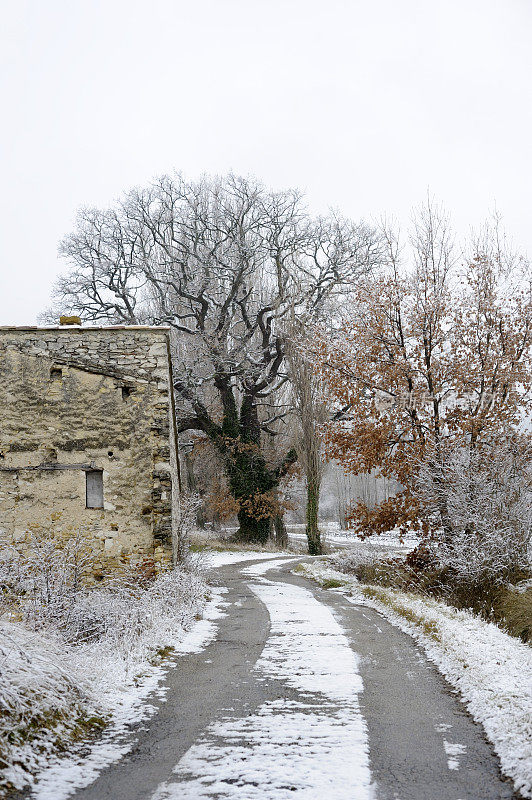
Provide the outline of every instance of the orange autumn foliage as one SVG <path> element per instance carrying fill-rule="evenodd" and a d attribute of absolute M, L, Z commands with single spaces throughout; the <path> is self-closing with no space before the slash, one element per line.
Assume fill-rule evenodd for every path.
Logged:
<path fill-rule="evenodd" d="M 429 531 L 417 485 L 420 464 L 443 459 L 446 446 L 457 443 L 473 450 L 509 437 L 529 436 L 530 429 L 522 426 L 531 408 L 532 364 L 532 304 L 530 267 L 522 260 L 506 258 L 487 236 L 464 265 L 458 268 L 452 256 L 448 230 L 429 208 L 415 230 L 412 268 L 407 272 L 400 268 L 396 245 L 391 237 L 389 265 L 378 278 L 369 277 L 358 287 L 351 315 L 333 332 L 322 331 L 316 352 L 324 390 L 338 413 L 324 431 L 329 456 L 340 461 L 353 475 L 377 470 L 382 476 L 398 479 L 404 490 L 373 509 L 359 503 L 351 511 L 351 524 L 361 536 L 392 529 Z M 441 524 L 445 526 L 445 507 L 441 508 Z"/>
<path fill-rule="evenodd" d="M 212 480 L 210 490 L 205 497 L 205 507 L 210 517 L 220 522 L 226 522 L 237 515 L 240 507 L 238 501 L 234 498 L 230 492 L 226 481 L 216 478 Z"/>

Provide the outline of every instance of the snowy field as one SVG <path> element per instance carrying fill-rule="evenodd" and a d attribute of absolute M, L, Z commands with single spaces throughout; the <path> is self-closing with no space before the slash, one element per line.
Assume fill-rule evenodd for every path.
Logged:
<path fill-rule="evenodd" d="M 415 536 L 409 536 L 401 540 L 399 533 L 392 530 L 387 533 L 370 537 L 364 540 L 363 543 L 373 547 L 377 550 L 384 549 L 394 552 L 409 552 L 415 548 L 419 542 L 419 538 Z M 322 542 L 331 549 L 342 548 L 348 546 L 358 547 L 362 542 L 352 531 L 342 530 L 337 523 L 321 523 L 320 528 Z M 287 526 L 289 539 L 298 542 L 306 543 L 305 524 L 292 524 Z"/>
<path fill-rule="evenodd" d="M 358 582 L 356 578 L 333 569 L 321 560 L 302 565 L 305 574 L 321 583 L 333 579 L 343 585 L 335 590 L 346 592 L 353 603 L 369 605 L 381 613 L 391 622 L 415 638 L 424 649 L 428 657 L 459 692 L 473 718 L 482 725 L 500 760 L 503 773 L 513 780 L 515 788 L 525 797 L 532 798 L 532 648 L 508 635 L 495 625 L 484 621 L 471 613 L 457 610 L 437 601 L 380 587 L 369 587 Z"/>

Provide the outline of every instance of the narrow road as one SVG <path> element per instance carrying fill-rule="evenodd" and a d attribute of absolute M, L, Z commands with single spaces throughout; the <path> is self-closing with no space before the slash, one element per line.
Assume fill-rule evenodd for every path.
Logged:
<path fill-rule="evenodd" d="M 355 606 L 340 594 L 325 591 L 289 572 L 296 562 L 275 560 L 239 563 L 216 570 L 216 582 L 228 587 L 226 616 L 220 619 L 217 638 L 199 654 L 182 657 L 168 676 L 168 696 L 146 729 L 137 730 L 135 748 L 119 762 L 103 771 L 92 785 L 74 795 L 77 800 L 197 800 L 204 798 L 280 800 L 297 797 L 307 800 L 476 800 L 514 798 L 510 784 L 501 778 L 497 761 L 478 726 L 473 722 L 453 692 L 412 639 L 366 606 Z"/>

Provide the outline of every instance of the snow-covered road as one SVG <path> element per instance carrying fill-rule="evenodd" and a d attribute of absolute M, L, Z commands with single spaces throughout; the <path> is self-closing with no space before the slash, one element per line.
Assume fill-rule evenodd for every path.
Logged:
<path fill-rule="evenodd" d="M 297 796 L 311 800 L 317 797 L 366 800 L 371 795 L 367 732 L 357 698 L 362 689 L 357 657 L 343 631 L 328 608 L 317 601 L 309 590 L 289 584 L 273 582 L 259 576 L 266 568 L 280 565 L 274 562 L 246 568 L 244 574 L 257 579 L 249 586 L 269 610 L 271 628 L 262 654 L 255 666 L 258 681 L 268 678 L 280 681 L 299 692 L 298 699 L 275 698 L 267 700 L 245 718 L 231 714 L 211 724 L 175 767 L 177 782 L 166 782 L 159 787 L 152 800 L 183 800 L 212 797 L 272 800 Z"/>
<path fill-rule="evenodd" d="M 354 606 L 339 594 L 327 592 L 290 573 L 295 561 L 289 558 L 254 559 L 249 555 L 241 563 L 224 563 L 224 557 L 217 557 L 216 578 L 228 590 L 224 595 L 226 615 L 217 620 L 217 636 L 202 652 L 183 657 L 168 677 L 167 697 L 147 727 L 136 732 L 137 743 L 121 762 L 108 767 L 92 785 L 75 793 L 77 800 L 188 800 L 207 798 L 234 798 L 238 800 L 284 800 L 288 798 L 343 800 L 491 800 L 514 797 L 510 784 L 500 778 L 497 762 L 482 734 L 442 678 L 411 639 L 368 607 Z"/>

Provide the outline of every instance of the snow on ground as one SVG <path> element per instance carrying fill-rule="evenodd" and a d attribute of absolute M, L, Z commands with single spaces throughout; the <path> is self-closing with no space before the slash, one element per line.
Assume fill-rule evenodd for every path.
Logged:
<path fill-rule="evenodd" d="M 528 798 L 532 798 L 532 649 L 504 632 L 499 628 L 466 611 L 460 611 L 434 600 L 385 588 L 362 585 L 353 577 L 329 568 L 323 561 L 303 565 L 304 573 L 320 582 L 331 579 L 340 581 L 351 594 L 350 601 L 356 604 L 367 604 L 383 614 L 390 621 L 415 638 L 446 678 L 460 693 L 474 719 L 482 725 L 500 760 L 503 772 L 513 780 L 515 788 Z M 455 745 L 449 743 L 448 757 L 450 768 L 455 769 L 460 755 Z"/>
<path fill-rule="evenodd" d="M 67 737 L 75 732 L 75 717 L 95 715 L 99 710 L 91 695 L 85 676 L 71 669 L 64 657 L 64 646 L 60 637 L 51 633 L 45 636 L 15 622 L 0 618 L 0 797 L 6 785 L 24 786 L 30 773 L 36 771 L 53 749 L 60 737 Z M 40 734 L 39 725 L 43 727 L 48 719 L 55 720 L 54 730 L 45 730 Z M 33 736 L 31 740 L 25 735 L 28 730 L 33 730 Z"/>
<path fill-rule="evenodd" d="M 201 551 L 200 555 L 203 568 L 211 569 L 218 568 L 225 566 L 246 561 L 259 560 L 263 560 L 279 558 L 279 553 L 269 553 L 265 554 L 260 552 L 246 551 Z"/>
<path fill-rule="evenodd" d="M 254 564 L 242 570 L 242 574 L 246 576 L 258 577 L 264 575 L 269 571 L 273 569 L 277 569 L 287 563 L 289 564 L 294 561 L 300 561 L 301 557 L 286 556 L 284 557 L 268 561 L 264 563 Z"/>
<path fill-rule="evenodd" d="M 223 599 L 223 595 L 227 592 L 227 588 L 211 588 L 212 599 L 204 611 L 201 619 L 192 627 L 174 647 L 174 651 L 179 654 L 187 654 L 198 653 L 205 649 L 210 642 L 214 640 L 217 630 L 217 626 L 216 621 L 225 616 L 226 612 L 222 609 L 228 605 Z"/>
<path fill-rule="evenodd" d="M 444 739 L 444 748 L 447 756 L 448 768 L 451 770 L 458 770 L 460 767 L 459 757 L 465 753 L 466 749 L 464 745 L 457 743 L 452 743 Z"/>
<path fill-rule="evenodd" d="M 152 700 L 164 701 L 166 691 L 163 682 L 168 669 L 175 663 L 170 658 L 155 666 L 147 655 L 134 661 L 134 670 L 127 676 L 122 673 L 117 659 L 113 660 L 108 653 L 100 652 L 100 660 L 94 659 L 91 664 L 93 672 L 93 693 L 100 692 L 99 704 L 111 717 L 103 735 L 91 744 L 84 743 L 63 758 L 48 752 L 41 762 L 41 768 L 31 794 L 37 800 L 63 800 L 73 794 L 76 789 L 87 786 L 94 781 L 102 769 L 119 760 L 132 748 L 134 741 L 132 726 L 150 718 L 157 712 Z M 212 598 L 205 608 L 202 619 L 186 632 L 177 621 L 173 630 L 151 631 L 152 639 L 173 648 L 179 654 L 200 652 L 214 637 L 217 629 L 216 620 L 225 615 L 223 594 L 228 590 L 221 588 L 211 590 Z"/>
<path fill-rule="evenodd" d="M 214 797 L 241 800 L 283 800 L 295 796 L 308 800 L 319 798 L 370 800 L 373 796 L 370 773 L 366 724 L 361 714 L 358 699 L 362 686 L 357 657 L 342 629 L 328 608 L 317 601 L 308 590 L 288 584 L 273 583 L 259 576 L 263 568 L 271 568 L 273 563 L 246 567 L 247 574 L 255 572 L 256 582 L 251 587 L 268 609 L 271 621 L 270 635 L 255 668 L 265 679 L 280 680 L 297 692 L 295 696 L 265 702 L 252 714 L 239 719 L 230 714 L 210 726 L 182 758 L 174 770 L 181 781 L 161 784 L 151 800 L 197 800 Z"/>
<path fill-rule="evenodd" d="M 391 529 L 388 533 L 371 536 L 363 541 L 367 544 L 372 545 L 379 549 L 385 547 L 391 547 L 394 551 L 397 550 L 408 552 L 415 548 L 419 542 L 419 538 L 414 536 L 401 537 L 399 531 Z M 320 524 L 320 526 L 322 541 L 333 546 L 336 544 L 349 544 L 356 545 L 360 544 L 361 540 L 353 531 L 341 529 L 337 523 Z M 288 526 L 289 538 L 299 540 L 306 540 L 305 525 L 301 524 L 292 524 Z"/>
<path fill-rule="evenodd" d="M 196 615 L 204 610 L 207 587 L 196 570 L 190 579 L 185 578 L 186 588 L 181 587 L 182 575 L 174 585 L 172 576 L 165 576 L 137 601 L 96 591 L 81 600 L 80 613 L 88 626 L 104 618 L 109 631 L 103 639 L 69 645 L 52 626 L 40 632 L 31 631 L 24 623 L 0 620 L 0 707 L 8 711 L 0 728 L 3 737 L 12 726 L 23 731 L 29 724 L 38 726 L 37 736 L 30 744 L 25 742 L 23 733 L 19 741 L 7 742 L 0 749 L 3 760 L 0 771 L 0 786 L 10 785 L 21 788 L 32 782 L 32 773 L 38 781 L 33 787 L 34 797 L 43 800 L 60 800 L 67 797 L 78 787 L 88 785 L 104 767 L 120 759 L 132 746 L 130 727 L 151 717 L 155 712 L 154 699 L 165 700 L 163 680 L 172 660 L 161 662 L 156 652 L 170 647 L 177 655 L 201 651 L 216 635 L 216 618 L 223 614 L 223 589 L 212 590 L 213 597 L 199 622 L 195 622 Z M 68 757 L 59 757 L 56 745 L 60 737 L 69 741 L 77 718 L 104 719 L 107 724 L 102 735 L 89 746 L 86 741 L 73 749 Z M 279 559 L 279 554 L 232 551 L 200 556 L 200 567 L 213 568 L 232 563 Z M 44 719 L 55 719 L 60 713 L 65 722 L 57 721 L 47 730 Z"/>

